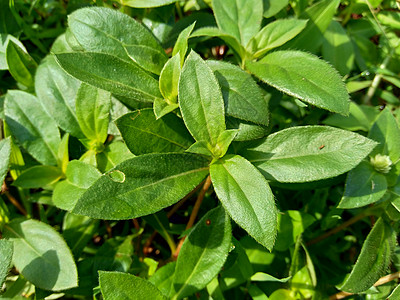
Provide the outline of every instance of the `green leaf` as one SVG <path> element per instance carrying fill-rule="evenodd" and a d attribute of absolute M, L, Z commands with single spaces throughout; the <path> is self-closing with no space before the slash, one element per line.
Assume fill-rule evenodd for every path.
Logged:
<path fill-rule="evenodd" d="M 171 254 L 174 254 L 176 250 L 176 246 L 174 241 L 168 231 L 170 230 L 170 226 L 167 215 L 164 211 L 160 211 L 160 212 L 143 217 L 143 219 L 159 233 L 165 240 L 170 248 L 171 252 Z"/>
<path fill-rule="evenodd" d="M 183 67 L 179 83 L 179 103 L 183 119 L 189 131 L 197 141 L 206 141 L 212 146 L 216 146 L 218 137 L 225 129 L 224 107 L 223 98 L 217 81 L 212 71 L 197 53 L 193 51 L 189 55 Z"/>
<path fill-rule="evenodd" d="M 77 10 L 69 16 L 68 21 L 69 27 L 80 46 L 89 52 L 98 52 L 105 53 L 116 56 L 124 60 L 130 60 L 130 58 L 143 68 L 153 73 L 160 74 L 162 68 L 168 58 L 165 52 L 154 37 L 149 30 L 129 16 L 118 11 L 107 8 L 95 7 L 90 7 Z"/>
<path fill-rule="evenodd" d="M 253 284 L 250 284 L 248 287 L 248 292 L 252 298 L 254 300 L 267 300 L 269 299 L 261 289 L 257 286 Z"/>
<path fill-rule="evenodd" d="M 24 277 L 39 288 L 47 290 L 58 291 L 63 290 L 77 286 L 78 280 L 76 266 L 70 250 L 65 242 L 57 231 L 47 224 L 34 220 L 30 220 L 16 219 L 5 225 L 3 236 L 13 242 L 14 246 L 13 262 L 15 266 Z"/>
<path fill-rule="evenodd" d="M 307 20 L 287 19 L 280 19 L 268 24 L 250 40 L 249 44 L 247 48 L 252 52 L 254 58 L 258 58 L 263 56 L 269 51 L 274 48 L 278 47 L 282 45 L 290 40 L 300 33 L 305 27 L 307 23 Z"/>
<path fill-rule="evenodd" d="M 126 6 L 134 7 L 139 8 L 143 8 L 158 7 L 170 4 L 179 1 L 177 0 L 118 0 L 120 3 Z"/>
<path fill-rule="evenodd" d="M 13 183 L 13 185 L 23 188 L 28 188 L 26 189 L 35 188 L 42 188 L 50 185 L 58 181 L 63 175 L 61 169 L 57 167 L 52 166 L 38 165 L 25 170 Z"/>
<path fill-rule="evenodd" d="M 5 109 L 6 121 L 12 133 L 23 147 L 37 160 L 43 164 L 48 165 L 57 165 L 57 154 L 60 142 L 60 136 L 58 128 L 54 120 L 46 113 L 36 97 L 23 91 L 13 90 L 9 90 L 6 96 L 5 105 Z"/>
<path fill-rule="evenodd" d="M 392 114 L 389 109 L 384 109 L 379 115 L 372 127 L 368 135 L 369 138 L 378 142 L 379 143 L 373 152 L 372 150 L 371 157 L 377 154 L 388 155 L 394 164 L 400 159 L 400 131 L 399 126 L 396 120 Z"/>
<path fill-rule="evenodd" d="M 105 300 L 164 300 L 166 299 L 156 287 L 148 281 L 139 277 L 126 273 L 115 272 L 111 272 L 99 271 L 99 279 L 101 292 Z"/>
<path fill-rule="evenodd" d="M 306 9 L 299 17 L 301 19 L 308 19 L 309 21 L 305 29 L 294 39 L 288 43 L 283 46 L 287 49 L 296 49 L 309 51 L 314 53 L 318 50 L 321 45 L 323 41 L 323 35 L 332 21 L 332 19 L 335 14 L 341 0 L 323 0 Z"/>
<path fill-rule="evenodd" d="M 237 38 L 227 33 L 216 27 L 204 27 L 194 31 L 191 35 L 191 37 L 199 37 L 203 36 L 212 37 L 217 37 L 221 39 L 227 43 L 236 53 L 240 58 L 244 59 L 246 55 L 246 52 L 244 46 L 242 46 Z"/>
<path fill-rule="evenodd" d="M 8 171 L 9 167 L 11 152 L 11 138 L 7 138 L 0 141 L 0 183 L 2 184 Z"/>
<path fill-rule="evenodd" d="M 345 85 L 336 70 L 331 67 L 328 63 L 311 54 L 298 51 L 277 51 L 267 55 L 258 62 L 246 62 L 246 68 L 260 79 L 268 84 L 289 95 L 321 108 L 342 114 L 347 116 L 349 109 L 349 97 Z"/>
<path fill-rule="evenodd" d="M 77 80 L 66 73 L 57 63 L 54 56 L 47 56 L 41 63 L 36 71 L 35 80 L 35 89 L 38 99 L 49 114 L 56 122 L 60 128 L 74 136 L 80 138 L 84 137 L 79 126 L 75 110 L 75 98 L 81 82 Z"/>
<path fill-rule="evenodd" d="M 87 84 L 82 84 L 79 89 L 76 98 L 76 112 L 78 121 L 81 129 L 84 134 L 92 143 L 101 145 L 106 141 L 108 133 L 109 116 L 111 105 L 111 93 L 96 88 Z"/>
<path fill-rule="evenodd" d="M 234 117 L 243 120 L 267 126 L 269 121 L 269 115 L 268 102 L 261 89 L 249 74 L 238 67 L 229 63 L 218 61 L 214 61 L 208 60 L 207 64 L 212 70 L 220 85 L 224 101 L 226 115 Z"/>
<path fill-rule="evenodd" d="M 176 152 L 184 152 L 194 141 L 186 129 L 182 120 L 174 114 L 169 114 L 157 120 L 154 115 L 152 109 L 142 109 L 125 115 L 118 119 L 116 123 L 126 144 L 132 153 L 136 155 L 151 153 Z"/>
<path fill-rule="evenodd" d="M 170 104 L 166 102 L 166 101 L 162 99 L 157 98 L 154 100 L 153 107 L 154 114 L 156 117 L 156 119 L 159 119 L 173 111 L 179 107 L 179 104 L 177 103 Z"/>
<path fill-rule="evenodd" d="M 217 195 L 220 200 L 229 214 L 236 223 L 244 229 L 258 242 L 271 251 L 274 245 L 277 229 L 277 210 L 275 206 L 274 197 L 266 180 L 258 170 L 245 159 L 237 155 L 228 155 L 212 164 L 210 168 L 211 179 Z"/>
<path fill-rule="evenodd" d="M 68 53 L 56 54 L 57 61 L 66 72 L 78 79 L 89 84 L 108 91 L 116 95 L 131 98 L 137 101 L 144 102 L 153 102 L 155 98 L 161 98 L 158 81 L 149 74 L 143 70 L 134 62 L 129 62 L 108 54 L 91 52 L 80 53 L 80 52 Z"/>
<path fill-rule="evenodd" d="M 176 264 L 176 262 L 171 262 L 158 269 L 154 274 L 154 275 L 149 278 L 149 282 L 150 282 L 156 286 L 166 297 L 168 297 L 172 288 L 173 281 Z"/>
<path fill-rule="evenodd" d="M 289 128 L 270 135 L 257 146 L 247 150 L 242 154 L 262 171 L 264 176 L 269 180 L 275 180 L 281 182 L 306 182 L 324 179 L 334 177 L 350 170 L 359 164 L 364 157 L 367 156 L 376 145 L 376 143 L 358 134 L 336 128 L 320 126 L 304 126 Z"/>
<path fill-rule="evenodd" d="M 66 213 L 63 222 L 62 228 L 63 232 L 63 236 L 66 242 L 70 248 L 74 256 L 78 258 L 81 254 L 84 248 L 93 237 L 97 231 L 99 226 L 100 220 L 94 220 L 84 216 L 78 216 L 70 213 Z"/>
<path fill-rule="evenodd" d="M 231 117 L 226 117 L 226 123 L 227 129 L 234 129 L 238 130 L 238 132 L 234 140 L 237 141 L 246 141 L 259 139 L 265 137 L 269 132 L 268 128 L 265 126 L 258 125 Z"/>
<path fill-rule="evenodd" d="M 355 55 L 352 43 L 345 30 L 338 21 L 332 21 L 326 31 L 324 35 L 325 38 L 322 45 L 322 52 L 323 58 L 331 63 L 343 76 L 349 73 L 353 67 Z"/>
<path fill-rule="evenodd" d="M 16 81 L 18 81 L 29 89 L 33 89 L 34 83 L 34 75 L 37 67 L 37 63 L 33 59 L 26 51 L 24 48 L 22 48 L 11 40 L 8 43 L 6 50 L 6 59 L 9 71 Z"/>
<path fill-rule="evenodd" d="M 158 211 L 177 202 L 197 186 L 208 175 L 208 160 L 196 155 L 184 153 L 180 154 L 176 153 L 168 153 L 164 154 L 151 154 L 139 156 L 125 161 L 115 167 L 100 178 L 80 197 L 72 212 L 81 215 L 85 215 L 94 218 L 122 220 L 120 219 L 129 219 L 153 213 Z"/>
<path fill-rule="evenodd" d="M 178 37 L 173 49 L 172 56 L 174 56 L 179 53 L 180 59 L 180 64 L 181 68 L 183 66 L 188 47 L 188 40 L 196 24 L 196 22 L 194 22 L 194 23 L 183 30 L 181 32 Z"/>
<path fill-rule="evenodd" d="M 386 178 L 383 174 L 376 172 L 369 162 L 361 162 L 356 168 L 350 171 L 347 177 L 344 195 L 338 205 L 338 208 L 347 209 L 355 208 L 365 206 L 369 204 L 374 203 L 381 199 L 386 192 L 387 188 L 387 182 Z"/>
<path fill-rule="evenodd" d="M 0 285 L 3 286 L 3 284 L 8 274 L 8 273 L 12 266 L 13 248 L 13 243 L 7 240 L 1 239 L 0 242 L 0 258 L 1 256 L 0 263 Z"/>
<path fill-rule="evenodd" d="M 384 222 L 382 218 L 379 218 L 365 240 L 360 254 L 354 267 L 349 276 L 339 288 L 340 290 L 351 293 L 359 293 L 368 290 L 380 277 L 384 275 L 391 261 L 391 256 L 394 250 L 396 243 L 396 235 L 392 228 Z"/>
<path fill-rule="evenodd" d="M 258 272 L 251 276 L 251 281 L 260 281 L 275 282 L 287 283 L 290 279 L 290 277 L 288 277 L 280 279 L 277 278 L 268 274 L 262 272 Z"/>
<path fill-rule="evenodd" d="M 24 45 L 16 38 L 13 36 L 8 34 L 2 33 L 0 33 L 0 70 L 8 70 L 8 67 L 6 57 L 6 50 L 8 43 L 10 40 L 16 44 L 19 48 L 24 49 L 25 53 L 26 51 Z"/>
<path fill-rule="evenodd" d="M 125 160 L 135 157 L 129 150 L 125 143 L 121 141 L 115 141 L 114 143 L 108 144 L 104 150 L 100 153 L 96 153 L 96 160 L 98 169 L 103 173 L 114 167 Z"/>
<path fill-rule="evenodd" d="M 55 188 L 53 193 L 52 200 L 54 204 L 59 208 L 66 210 L 70 210 L 73 208 L 80 197 L 97 179 L 101 177 L 101 173 L 93 166 L 77 160 L 69 161 L 66 172 L 66 180 L 58 183 Z"/>
<path fill-rule="evenodd" d="M 172 299 L 180 299 L 204 288 L 220 271 L 228 255 L 232 236 L 231 229 L 230 219 L 222 206 L 220 206 L 208 212 L 197 224 L 186 238 L 183 244 L 177 260 L 173 282 L 173 289 L 170 295 Z"/>
<path fill-rule="evenodd" d="M 177 103 L 178 91 L 178 86 L 181 69 L 180 57 L 178 53 L 172 57 L 172 58 L 168 60 L 161 72 L 159 80 L 159 85 L 160 91 L 166 101 L 167 102 L 172 104 Z"/>
<path fill-rule="evenodd" d="M 285 7 L 288 5 L 289 1 L 290 0 L 282 0 L 278 1 L 272 0 L 263 0 L 264 8 L 264 12 L 263 16 L 266 18 L 269 18 L 275 15 Z"/>
<path fill-rule="evenodd" d="M 213 0 L 212 3 L 215 17 L 219 28 L 226 33 L 233 36 L 244 46 L 246 46 L 249 40 L 259 31 L 263 15 L 263 5 L 262 0 Z"/>
<path fill-rule="evenodd" d="M 392 292 L 388 297 L 387 299 L 390 300 L 395 300 L 399 298 L 400 296 L 400 285 L 398 285 Z"/>

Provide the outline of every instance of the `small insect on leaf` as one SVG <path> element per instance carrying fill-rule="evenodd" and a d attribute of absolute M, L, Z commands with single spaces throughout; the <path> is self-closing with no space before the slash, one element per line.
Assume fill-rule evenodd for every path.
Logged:
<path fill-rule="evenodd" d="M 322 150 L 325 146 L 326 145 L 321 145 L 319 148 L 319 150 Z"/>
<path fill-rule="evenodd" d="M 206 221 L 206 225 L 209 226 L 211 224 L 211 220 L 207 219 Z"/>

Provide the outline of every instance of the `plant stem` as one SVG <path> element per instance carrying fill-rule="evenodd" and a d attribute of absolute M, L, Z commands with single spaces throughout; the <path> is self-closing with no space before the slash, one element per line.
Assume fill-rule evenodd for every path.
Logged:
<path fill-rule="evenodd" d="M 211 180 L 210 175 L 208 175 L 201 190 L 200 191 L 194 206 L 188 222 L 186 227 L 186 231 L 187 230 L 193 226 L 198 213 L 202 202 L 204 198 L 205 194 L 211 185 Z M 181 248 L 185 239 L 185 237 L 183 237 L 179 242 L 179 243 L 176 249 L 175 253 L 173 253 L 173 258 L 175 261 L 179 254 Z"/>
<path fill-rule="evenodd" d="M 6 190 L 4 193 L 11 203 L 25 216 L 27 216 L 27 213 L 25 209 L 18 201 L 10 192 Z"/>
<path fill-rule="evenodd" d="M 394 280 L 400 278 L 400 271 L 397 272 L 392 274 L 390 274 L 380 278 L 373 286 L 376 287 L 384 284 Z M 330 300 L 342 299 L 347 297 L 353 295 L 352 293 L 343 292 L 343 291 L 329 297 Z"/>
<path fill-rule="evenodd" d="M 317 243 L 329 237 L 330 236 L 335 234 L 355 223 L 360 220 L 369 215 L 367 211 L 364 211 L 364 212 L 360 214 L 353 217 L 347 221 L 327 232 L 307 242 L 306 245 L 309 246 Z"/>

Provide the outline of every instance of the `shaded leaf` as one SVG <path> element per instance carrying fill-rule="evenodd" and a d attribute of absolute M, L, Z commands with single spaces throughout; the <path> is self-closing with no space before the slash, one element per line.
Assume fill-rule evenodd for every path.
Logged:
<path fill-rule="evenodd" d="M 40 165 L 34 166 L 23 171 L 19 177 L 13 182 L 13 185 L 23 188 L 42 188 L 52 184 L 59 180 L 63 175 L 61 170 L 59 167 Z"/>
<path fill-rule="evenodd" d="M 0 141 L 0 183 L 2 184 L 8 171 L 9 167 L 11 152 L 11 138 L 7 138 Z"/>
<path fill-rule="evenodd" d="M 13 243 L 7 240 L 1 238 L 0 243 L 0 285 L 3 286 L 3 284 L 8 274 L 8 273 L 12 266 L 13 248 Z"/>

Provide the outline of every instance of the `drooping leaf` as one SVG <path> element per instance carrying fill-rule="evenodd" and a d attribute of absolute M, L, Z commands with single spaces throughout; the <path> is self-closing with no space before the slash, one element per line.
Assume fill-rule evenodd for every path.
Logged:
<path fill-rule="evenodd" d="M 270 23 L 266 26 L 251 39 L 249 43 L 248 48 L 253 54 L 253 58 L 258 58 L 263 56 L 270 50 L 274 48 L 278 47 L 282 45 L 290 40 L 300 33 L 305 27 L 307 23 L 307 20 L 287 19 L 281 19 Z"/>
<path fill-rule="evenodd" d="M 300 15 L 299 19 L 307 19 L 309 20 L 305 29 L 295 38 L 283 46 L 287 49 L 296 49 L 309 51 L 315 53 L 321 45 L 323 41 L 323 34 L 327 29 L 330 24 L 340 2 L 340 0 L 324 0 L 314 4 L 314 5 L 309 7 Z"/>
<path fill-rule="evenodd" d="M 52 200 L 54 204 L 59 208 L 66 210 L 70 210 L 73 208 L 80 197 L 98 178 L 100 178 L 101 174 L 95 167 L 91 165 L 77 160 L 69 161 L 66 172 L 66 180 L 58 183 L 55 188 L 52 196 Z"/>
<path fill-rule="evenodd" d="M 210 173 L 213 185 L 218 197 L 229 214 L 236 223 L 244 229 L 257 241 L 269 250 L 273 249 L 277 230 L 277 211 L 275 206 L 274 197 L 266 180 L 258 170 L 245 159 L 237 155 L 228 155 L 210 165 Z"/>
<path fill-rule="evenodd" d="M 242 154 L 251 162 L 262 171 L 263 175 L 268 179 L 283 182 L 306 182 L 334 177 L 350 170 L 359 164 L 364 157 L 367 156 L 376 145 L 375 142 L 355 133 L 331 127 L 317 126 L 302 126 L 289 128 L 270 135 L 257 146 L 247 150 Z"/>
<path fill-rule="evenodd" d="M 324 35 L 324 40 L 322 46 L 322 52 L 323 58 L 331 63 L 343 76 L 349 73 L 353 67 L 354 61 L 354 51 L 352 43 L 345 30 L 338 21 L 332 21 L 326 31 Z"/>
<path fill-rule="evenodd" d="M 121 4 L 132 7 L 140 8 L 144 8 L 157 7 L 167 5 L 179 1 L 177 0 L 118 0 Z"/>
<path fill-rule="evenodd" d="M 118 119 L 116 123 L 127 146 L 133 154 L 138 155 L 150 153 L 181 152 L 185 151 L 194 141 L 186 129 L 182 120 L 174 114 L 169 114 L 157 120 L 154 115 L 152 109 L 142 109 L 125 115 Z"/>
<path fill-rule="evenodd" d="M 115 272 L 111 272 L 99 271 L 99 277 L 100 287 L 104 300 L 163 300 L 168 299 L 162 295 L 162 294 L 155 286 L 148 281 L 139 277 L 126 273 Z"/>
<path fill-rule="evenodd" d="M 263 15 L 263 5 L 262 0 L 212 0 L 214 14 L 219 28 L 223 31 L 233 36 L 244 46 L 246 46 L 249 40 L 259 31 Z"/>
<path fill-rule="evenodd" d="M 35 89 L 38 99 L 44 108 L 55 121 L 57 122 L 58 126 L 75 137 L 82 138 L 83 136 L 78 123 L 75 110 L 75 97 L 81 83 L 77 80 L 66 73 L 56 62 L 54 56 L 47 56 L 41 63 L 36 71 L 35 80 Z"/>
<path fill-rule="evenodd" d="M 160 91 L 163 96 L 165 100 L 168 104 L 172 104 L 177 102 L 178 92 L 178 86 L 181 70 L 180 55 L 175 55 L 170 59 L 168 60 L 161 72 L 159 80 Z"/>
<path fill-rule="evenodd" d="M 11 151 L 11 138 L 7 138 L 0 141 L 0 183 L 2 184 L 8 171 L 9 167 Z"/>
<path fill-rule="evenodd" d="M 394 163 L 398 161 L 400 157 L 400 131 L 399 126 L 396 120 L 392 114 L 389 109 L 384 109 L 380 114 L 373 125 L 368 135 L 369 138 L 378 142 L 379 143 L 376 147 L 371 154 L 371 156 L 378 154 L 384 155 L 388 155 L 392 161 Z"/>
<path fill-rule="evenodd" d="M 386 224 L 382 218 L 379 218 L 365 240 L 360 254 L 354 267 L 349 276 L 340 287 L 340 290 L 352 293 L 359 293 L 368 290 L 380 277 L 384 275 L 391 261 L 391 257 L 396 243 L 396 235 L 390 226 Z"/>
<path fill-rule="evenodd" d="M 76 101 L 76 111 L 77 117 L 80 127 L 86 138 L 90 140 L 90 142 L 101 145 L 106 141 L 108 133 L 109 116 L 111 104 L 111 93 L 96 88 L 87 84 L 82 84 L 77 92 Z"/>
<path fill-rule="evenodd" d="M 181 68 L 183 66 L 188 47 L 188 40 L 196 24 L 196 22 L 194 22 L 194 23 L 183 30 L 182 31 L 179 35 L 173 49 L 172 56 L 174 56 L 179 53 L 180 59 L 180 64 Z"/>
<path fill-rule="evenodd" d="M 69 28 L 79 44 L 82 47 L 89 52 L 100 52 L 113 55 L 125 60 L 133 59 L 137 64 L 148 71 L 160 74 L 162 68 L 168 58 L 165 52 L 154 37 L 149 30 L 129 16 L 118 11 L 106 8 L 95 7 L 80 9 L 71 14 L 68 19 Z"/>
<path fill-rule="evenodd" d="M 36 159 L 43 164 L 48 165 L 57 165 L 57 154 L 60 142 L 60 136 L 58 128 L 55 122 L 44 110 L 36 97 L 23 91 L 15 90 L 9 90 L 6 96 L 5 105 L 5 109 L 6 121 L 12 133 L 23 147 Z"/>
<path fill-rule="evenodd" d="M 119 96 L 131 98 L 140 102 L 153 102 L 155 98 L 162 98 L 159 90 L 158 81 L 149 74 L 143 70 L 134 62 L 129 62 L 121 59 L 115 56 L 103 53 L 89 52 L 76 52 L 72 53 L 66 53 L 56 54 L 57 61 L 66 72 L 78 79 L 89 84 L 105 90 Z"/>
<path fill-rule="evenodd" d="M 59 180 L 63 176 L 61 169 L 57 167 L 52 166 L 38 165 L 39 166 L 34 166 L 25 170 L 13 183 L 13 185 L 23 188 L 42 188 L 52 184 Z"/>
<path fill-rule="evenodd" d="M 239 119 L 252 122 L 256 124 L 268 125 L 269 117 L 268 103 L 260 87 L 256 83 L 250 75 L 235 65 L 219 61 L 214 61 L 208 60 L 207 64 L 212 70 L 220 85 L 224 101 L 226 114 Z"/>
<path fill-rule="evenodd" d="M 251 281 L 260 281 L 275 282 L 287 283 L 290 279 L 290 277 L 279 279 L 266 273 L 258 272 L 251 276 Z"/>
<path fill-rule="evenodd" d="M 5 280 L 12 265 L 13 249 L 13 243 L 7 240 L 1 238 L 0 243 L 0 285 L 2 286 Z"/>
<path fill-rule="evenodd" d="M 186 238 L 180 252 L 177 260 L 173 282 L 173 289 L 170 295 L 172 299 L 181 299 L 186 296 L 188 296 L 203 288 L 218 274 L 226 259 L 227 258 L 232 237 L 230 219 L 222 206 L 208 212 L 197 224 Z"/>
<path fill-rule="evenodd" d="M 25 278 L 39 288 L 47 290 L 58 291 L 76 287 L 78 283 L 78 279 L 76 266 L 70 250 L 65 242 L 57 231 L 47 224 L 34 220 L 16 219 L 5 225 L 4 229 L 3 236 L 13 242 L 14 246 L 13 263 Z"/>
<path fill-rule="evenodd" d="M 349 109 L 349 96 L 342 80 L 336 70 L 331 67 L 328 63 L 311 54 L 299 51 L 277 51 L 267 55 L 261 60 L 257 62 L 246 62 L 246 68 L 263 81 L 283 92 L 311 104 L 324 109 L 342 114 L 347 116 Z"/>
<path fill-rule="evenodd" d="M 14 78 L 14 79 L 30 89 L 33 89 L 34 83 L 34 76 L 37 66 L 37 64 L 31 56 L 22 48 L 11 40 L 8 43 L 6 50 L 6 59 L 9 71 Z"/>
<path fill-rule="evenodd" d="M 212 71 L 202 59 L 199 55 L 192 51 L 189 55 L 183 67 L 179 83 L 179 103 L 183 118 L 187 128 L 194 138 L 198 141 L 206 141 L 212 146 L 216 145 L 218 137 L 225 129 L 224 106 L 223 98 L 217 81 Z"/>
<path fill-rule="evenodd" d="M 384 175 L 375 171 L 369 162 L 361 162 L 356 168 L 350 171 L 347 177 L 344 195 L 338 205 L 338 208 L 347 209 L 355 208 L 365 206 L 369 204 L 374 203 L 381 199 L 386 192 L 387 188 L 387 181 Z"/>
<path fill-rule="evenodd" d="M 120 219 L 129 219 L 153 213 L 178 201 L 182 198 L 200 183 L 208 173 L 208 160 L 196 155 L 184 153 L 180 154 L 176 153 L 168 153 L 164 154 L 152 154 L 142 155 L 125 161 L 109 171 L 97 180 L 79 199 L 72 212 L 81 215 L 85 215 L 94 218 L 122 220 Z"/>

